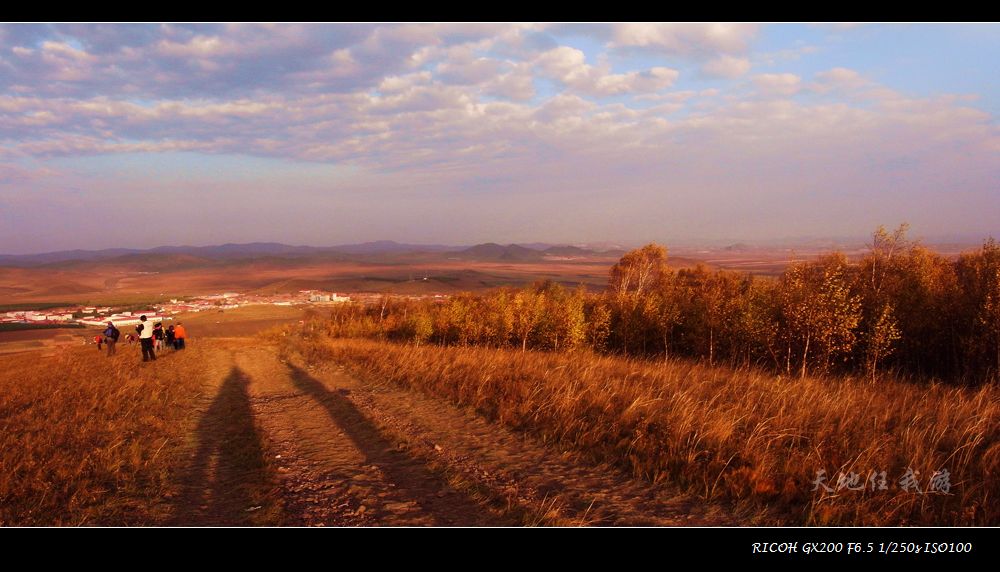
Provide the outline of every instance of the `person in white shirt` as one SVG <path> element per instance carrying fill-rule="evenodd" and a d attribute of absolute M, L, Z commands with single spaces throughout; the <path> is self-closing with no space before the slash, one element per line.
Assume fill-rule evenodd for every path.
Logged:
<path fill-rule="evenodd" d="M 145 315 L 141 315 L 140 320 L 141 324 L 137 326 L 141 347 L 144 362 L 151 360 L 155 362 L 156 358 L 153 346 L 153 328 L 151 324 L 147 322 L 147 319 Z"/>

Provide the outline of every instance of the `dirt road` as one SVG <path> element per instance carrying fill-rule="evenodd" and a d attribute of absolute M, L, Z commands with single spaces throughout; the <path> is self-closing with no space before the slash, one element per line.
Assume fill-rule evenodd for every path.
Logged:
<path fill-rule="evenodd" d="M 737 523 L 727 512 L 664 486 L 655 486 L 626 477 L 611 467 L 596 465 L 572 453 L 555 450 L 536 439 L 487 422 L 474 413 L 399 387 L 355 377 L 333 362 L 316 368 L 249 339 L 217 339 L 203 341 L 208 389 L 188 449 L 165 524 L 190 525 L 427 526 L 608 525 L 729 525 Z"/>

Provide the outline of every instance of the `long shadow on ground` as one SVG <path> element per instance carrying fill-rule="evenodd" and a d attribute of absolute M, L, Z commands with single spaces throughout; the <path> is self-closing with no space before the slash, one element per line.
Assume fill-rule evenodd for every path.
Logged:
<path fill-rule="evenodd" d="M 396 449 L 391 440 L 349 400 L 338 392 L 329 390 L 320 382 L 301 369 L 289 364 L 292 380 L 295 386 L 318 402 L 364 456 L 367 464 L 375 465 L 394 485 L 393 494 L 403 500 L 415 502 L 423 514 L 429 516 L 435 525 L 467 526 L 484 525 L 509 525 L 513 523 L 498 518 L 468 496 L 450 488 L 442 478 L 431 471 L 421 462 Z"/>
<path fill-rule="evenodd" d="M 270 495 L 275 489 L 274 480 L 266 464 L 262 441 L 255 425 L 248 392 L 249 379 L 241 369 L 233 367 L 210 406 L 198 423 L 196 430 L 198 445 L 187 473 L 180 477 L 181 493 L 172 507 L 169 525 L 235 525 L 276 524 L 281 512 Z"/>

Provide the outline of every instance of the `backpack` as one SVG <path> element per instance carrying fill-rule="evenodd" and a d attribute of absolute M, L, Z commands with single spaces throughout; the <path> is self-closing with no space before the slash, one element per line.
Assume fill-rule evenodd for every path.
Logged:
<path fill-rule="evenodd" d="M 113 326 L 109 326 L 104 332 L 105 337 L 109 338 L 113 340 L 117 341 L 120 335 L 119 330 Z"/>

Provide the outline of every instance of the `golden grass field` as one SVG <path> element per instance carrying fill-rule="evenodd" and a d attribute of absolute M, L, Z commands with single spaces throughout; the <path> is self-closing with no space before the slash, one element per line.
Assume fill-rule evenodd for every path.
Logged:
<path fill-rule="evenodd" d="M 170 369 L 146 367 L 127 351 L 114 358 L 106 359 L 91 349 L 73 346 L 50 358 L 42 359 L 33 353 L 0 356 L 0 421 L 0 525 L 25 525 L 139 524 L 154 521 L 162 508 L 179 444 L 188 428 L 186 416 L 202 385 L 198 351 L 176 356 Z"/>
<path fill-rule="evenodd" d="M 300 308 L 260 306 L 230 311 L 224 316 L 192 315 L 184 317 L 192 341 L 184 352 L 166 352 L 154 363 L 141 363 L 138 347 L 119 343 L 117 355 L 110 357 L 81 341 L 88 330 L 6 332 L 0 342 L 0 519 L 0 525 L 169 524 L 179 495 L 186 459 L 197 445 L 197 427 L 206 399 L 215 398 L 229 371 L 217 361 L 210 342 L 217 321 L 225 320 L 229 336 L 248 336 L 266 327 L 297 322 L 303 312 Z M 59 343 L 61 337 L 72 335 L 71 343 Z M 240 447 L 241 432 L 230 440 Z M 26 342 L 40 344 L 32 349 L 24 346 Z"/>
<path fill-rule="evenodd" d="M 383 384 L 365 384 L 332 368 L 321 370 L 280 352 L 274 341 L 280 330 L 259 330 L 264 320 L 299 327 L 289 308 L 252 307 L 219 315 L 188 315 L 189 345 L 185 351 L 164 351 L 155 363 L 141 363 L 137 349 L 124 346 L 111 359 L 85 346 L 60 347 L 53 357 L 43 358 L 40 352 L 0 355 L 0 525 L 395 525 L 572 524 L 602 522 L 661 524 L 720 522 L 727 517 L 667 490 L 662 501 L 652 500 L 648 490 L 623 477 L 613 478 L 565 455 L 553 460 L 543 444 L 533 446 L 489 423 L 409 391 L 388 391 Z M 559 486 L 559 495 L 550 491 L 553 481 L 578 474 L 576 487 Z M 626 499 L 594 508 L 593 494 Z M 473 460 L 471 456 L 480 451 L 511 452 L 498 458 Z M 517 468 L 517 483 L 503 474 Z"/>
<path fill-rule="evenodd" d="M 109 359 L 90 346 L 72 344 L 0 356 L 0 525 L 324 524 L 328 525 L 527 524 L 614 524 L 997 525 L 1000 454 L 1000 395 L 992 385 L 977 389 L 843 378 L 784 378 L 755 371 L 712 368 L 688 361 L 654 362 L 577 352 L 562 354 L 464 347 L 415 346 L 366 340 L 334 340 L 314 334 L 304 309 L 263 306 L 182 316 L 191 337 L 187 351 L 163 353 L 156 363 L 143 364 L 134 346 Z M 835 489 L 838 473 L 858 473 L 863 486 L 872 470 L 887 472 L 887 489 L 813 491 L 816 472 L 822 468 Z M 926 492 L 931 472 L 950 471 L 950 495 Z M 923 494 L 900 489 L 899 480 L 909 466 L 918 472 Z"/>
<path fill-rule="evenodd" d="M 221 311 L 207 311 L 196 313 L 184 313 L 173 316 L 173 323 L 182 322 L 190 334 L 202 337 L 244 337 L 253 336 L 278 325 L 286 323 L 297 323 L 307 315 L 306 307 L 300 306 L 249 305 L 236 309 Z"/>
<path fill-rule="evenodd" d="M 556 446 L 569 447 L 652 483 L 670 481 L 707 502 L 722 501 L 744 522 L 826 525 L 996 525 L 1000 520 L 1000 506 L 995 501 L 1000 491 L 1000 391 L 989 385 L 978 389 L 840 378 L 788 378 L 747 370 L 708 367 L 685 361 L 663 363 L 594 355 L 586 352 L 563 354 L 462 347 L 412 346 L 373 341 L 314 337 L 293 342 L 311 361 L 349 364 L 360 375 L 386 380 L 470 407 L 499 424 L 533 433 Z M 932 473 L 945 468 L 950 474 L 948 494 L 927 492 Z M 902 490 L 899 480 L 913 467 L 923 493 Z M 867 483 L 871 472 L 886 471 L 886 491 Z M 818 470 L 825 470 L 830 492 L 814 489 Z M 860 482 L 846 484 L 838 488 L 838 474 L 858 473 Z"/>

